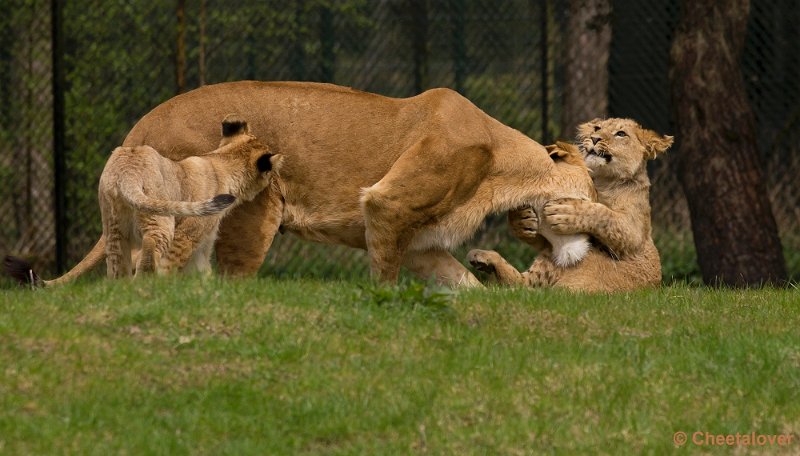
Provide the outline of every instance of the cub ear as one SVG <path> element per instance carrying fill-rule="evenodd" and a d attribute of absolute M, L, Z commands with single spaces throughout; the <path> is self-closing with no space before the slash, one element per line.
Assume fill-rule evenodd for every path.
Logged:
<path fill-rule="evenodd" d="M 256 163 L 257 168 L 260 173 L 271 171 L 273 168 L 271 159 L 273 155 L 269 153 L 261 155 L 257 160 Z"/>
<path fill-rule="evenodd" d="M 229 138 L 236 135 L 249 133 L 249 127 L 247 121 L 237 114 L 229 114 L 222 120 L 222 134 L 223 138 Z"/>
<path fill-rule="evenodd" d="M 674 140 L 674 136 L 661 135 L 651 130 L 645 129 L 641 129 L 640 134 L 640 139 L 645 148 L 645 158 L 649 160 L 654 159 L 659 155 L 667 151 L 672 145 Z"/>
<path fill-rule="evenodd" d="M 259 157 L 256 162 L 256 165 L 260 173 L 271 171 L 275 172 L 279 170 L 283 163 L 285 157 L 281 154 L 273 154 L 267 153 Z"/>

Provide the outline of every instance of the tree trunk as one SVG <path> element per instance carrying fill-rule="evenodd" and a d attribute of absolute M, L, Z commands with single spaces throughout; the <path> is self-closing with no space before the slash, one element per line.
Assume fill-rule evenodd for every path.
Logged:
<path fill-rule="evenodd" d="M 749 12 L 749 0 L 684 0 L 682 6 L 683 15 L 677 28 L 671 50 L 670 76 L 674 111 L 680 148 L 678 158 L 679 176 L 688 201 L 699 265 L 706 285 L 757 286 L 767 283 L 781 283 L 788 279 L 776 223 L 771 210 L 755 136 L 755 117 L 749 105 L 741 72 L 741 58 Z"/>
<path fill-rule="evenodd" d="M 176 85 L 177 93 L 179 94 L 184 92 L 186 88 L 185 72 L 186 64 L 186 57 L 185 34 L 186 30 L 185 15 L 185 0 L 178 0 L 176 13 L 177 23 L 176 56 Z"/>
<path fill-rule="evenodd" d="M 611 0 L 570 0 L 568 17 L 564 90 L 564 103 L 562 117 L 562 137 L 572 138 L 575 134 L 577 125 L 598 117 L 606 117 L 608 110 L 608 66 L 611 38 Z"/>

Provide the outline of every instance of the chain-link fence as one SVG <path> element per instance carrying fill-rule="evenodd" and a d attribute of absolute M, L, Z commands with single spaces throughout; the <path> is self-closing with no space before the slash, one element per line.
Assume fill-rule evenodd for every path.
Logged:
<path fill-rule="evenodd" d="M 163 100 L 201 85 L 238 79 L 327 81 L 390 96 L 408 97 L 431 87 L 450 87 L 462 93 L 489 114 L 543 143 L 572 136 L 575 123 L 607 115 L 631 117 L 663 133 L 672 133 L 667 68 L 671 34 L 679 14 L 676 0 L 661 0 L 644 5 L 632 0 L 329 0 L 224 2 L 220 0 L 77 1 L 0 0 L 0 207 L 0 251 L 31 256 L 39 265 L 54 268 L 58 247 L 62 247 L 68 266 L 83 257 L 101 232 L 96 186 L 105 160 L 139 118 Z M 797 69 L 791 60 L 800 46 L 792 1 L 753 1 L 744 69 L 753 106 L 760 120 L 761 143 L 775 211 L 792 273 L 800 274 L 800 247 L 797 175 L 800 170 L 793 128 L 800 118 Z M 672 160 L 669 156 L 652 165 L 654 233 L 663 257 L 665 277 L 692 277 L 696 270 L 688 213 Z M 362 252 L 342 247 L 318 245 L 279 235 L 265 265 L 266 274 L 334 277 L 366 275 L 367 263 Z M 534 253 L 509 237 L 502 215 L 492 218 L 468 247 L 496 248 L 520 267 L 531 261 Z M 65 168 L 54 173 L 53 141 L 63 136 Z M 63 176 L 63 189 L 54 187 L 54 175 Z M 53 201 L 63 195 L 63 217 Z M 62 21 L 51 21 L 53 8 L 61 12 Z M 63 132 L 52 127 L 63 119 Z M 53 41 L 53 30 L 64 35 Z"/>

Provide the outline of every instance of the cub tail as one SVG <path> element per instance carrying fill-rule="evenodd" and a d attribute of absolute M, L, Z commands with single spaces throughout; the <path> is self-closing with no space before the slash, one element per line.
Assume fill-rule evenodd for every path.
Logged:
<path fill-rule="evenodd" d="M 145 194 L 141 188 L 141 186 L 131 182 L 122 182 L 119 188 L 122 195 L 133 207 L 140 211 L 158 215 L 173 216 L 208 216 L 218 214 L 232 205 L 236 200 L 235 196 L 228 194 L 220 194 L 208 200 L 202 201 L 176 201 L 162 200 L 150 197 Z"/>

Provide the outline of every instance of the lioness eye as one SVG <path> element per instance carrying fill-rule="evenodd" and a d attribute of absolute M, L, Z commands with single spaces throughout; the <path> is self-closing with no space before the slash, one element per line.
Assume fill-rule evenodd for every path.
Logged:
<path fill-rule="evenodd" d="M 619 137 L 624 137 L 628 135 L 623 131 L 618 131 L 615 135 Z"/>
<path fill-rule="evenodd" d="M 595 125 L 594 127 L 594 131 L 596 132 L 600 130 L 601 128 L 599 126 Z"/>

